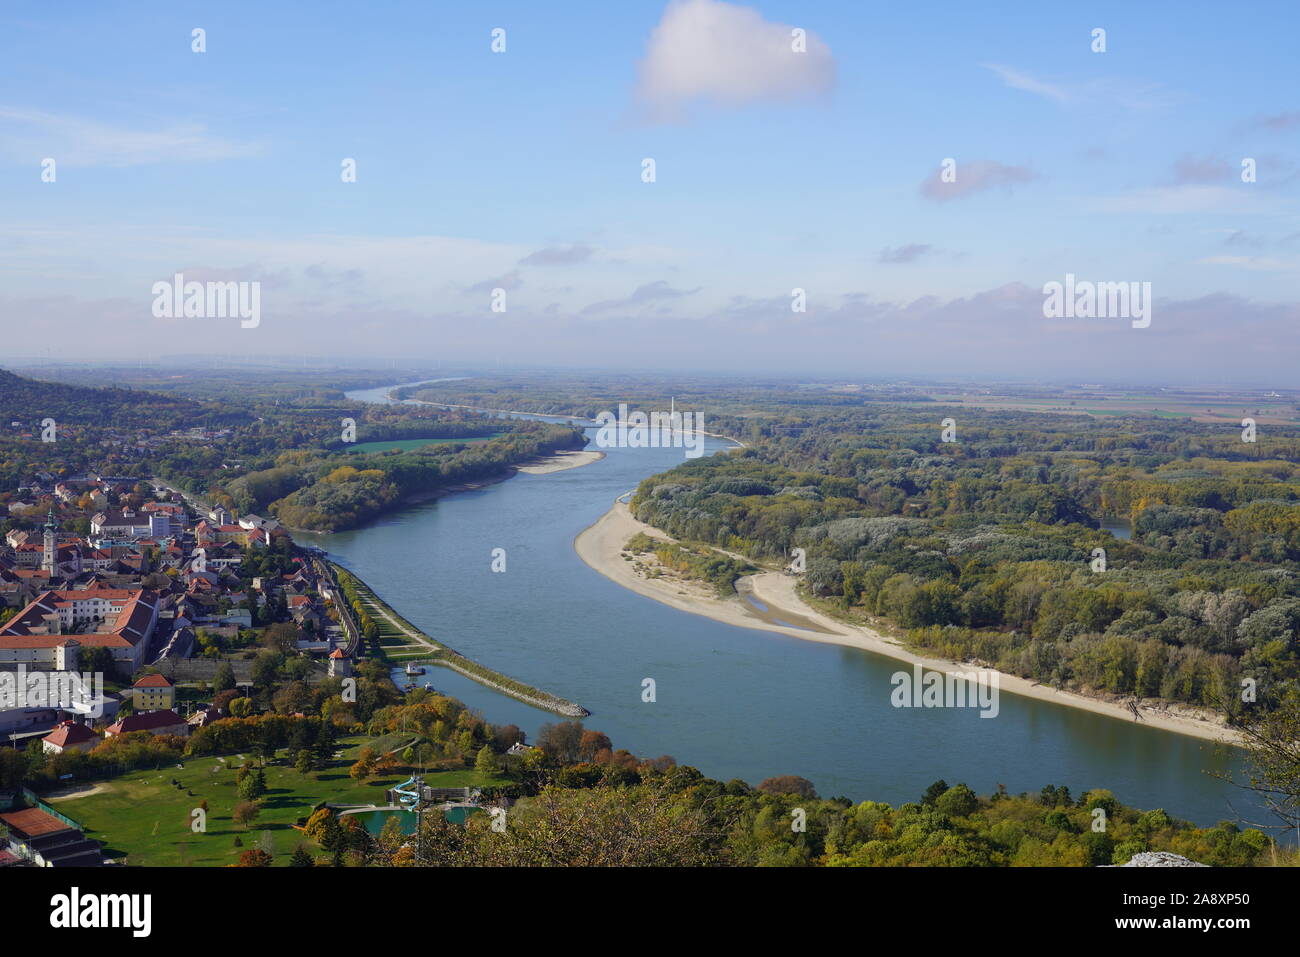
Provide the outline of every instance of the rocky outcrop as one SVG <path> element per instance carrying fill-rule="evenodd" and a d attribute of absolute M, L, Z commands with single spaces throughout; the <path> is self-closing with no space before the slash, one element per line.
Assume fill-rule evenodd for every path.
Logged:
<path fill-rule="evenodd" d="M 1170 852 L 1156 851 L 1154 852 L 1141 852 L 1134 855 L 1126 864 L 1114 866 L 1133 867 L 1204 867 L 1208 866 Z"/>

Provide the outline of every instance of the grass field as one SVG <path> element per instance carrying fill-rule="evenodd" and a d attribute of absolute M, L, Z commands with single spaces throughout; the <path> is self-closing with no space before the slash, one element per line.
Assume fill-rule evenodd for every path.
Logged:
<path fill-rule="evenodd" d="M 468 438 L 450 438 L 416 439 L 379 441 L 363 443 L 347 447 L 345 451 L 350 454 L 355 453 L 366 453 L 386 451 L 394 449 L 411 450 L 433 445 L 457 443 L 466 444 L 483 444 L 504 433 L 497 432 L 490 435 Z"/>
<path fill-rule="evenodd" d="M 217 866 L 235 863 L 242 850 L 263 846 L 263 840 L 270 840 L 276 866 L 287 865 L 295 847 L 303 842 L 314 855 L 320 850 L 292 825 L 322 801 L 343 804 L 382 803 L 384 790 L 409 778 L 406 772 L 389 773 L 356 783 L 347 772 L 365 745 L 382 752 L 402 745 L 413 736 L 400 733 L 379 738 L 355 735 L 339 739 L 340 755 L 328 768 L 304 776 L 284 763 L 285 752 L 280 752 L 280 762 L 266 767 L 267 788 L 259 818 L 247 829 L 232 822 L 232 811 L 239 802 L 235 786 L 235 768 L 242 763 L 238 755 L 211 756 L 186 760 L 182 769 L 173 765 L 159 770 L 133 772 L 99 783 L 99 793 L 54 802 L 52 806 L 84 826 L 87 836 L 103 842 L 106 855 L 136 866 Z M 504 779 L 469 770 L 426 773 L 426 782 L 435 787 L 485 786 L 506 783 Z M 208 805 L 206 834 L 191 832 L 191 813 L 206 798 Z M 243 848 L 233 846 L 236 835 L 243 841 Z M 170 783 L 174 777 L 183 786 L 179 789 Z"/>

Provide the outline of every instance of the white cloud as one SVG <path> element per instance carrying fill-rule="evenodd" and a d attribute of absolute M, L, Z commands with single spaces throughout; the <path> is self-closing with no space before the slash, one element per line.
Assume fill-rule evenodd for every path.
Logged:
<path fill-rule="evenodd" d="M 1062 103 L 1069 101 L 1074 97 L 1062 87 L 1035 78 L 1012 68 L 997 64 L 980 64 L 985 68 L 996 73 L 1008 87 L 1034 93 Z"/>
<path fill-rule="evenodd" d="M 149 130 L 128 129 L 82 118 L 0 106 L 0 140 L 5 154 L 18 161 L 31 161 L 32 157 L 53 157 L 62 165 L 83 167 L 98 166 L 121 167 L 180 161 L 209 161 L 254 155 L 260 150 L 256 145 L 236 143 L 211 136 L 201 124 L 180 124 L 163 129 Z"/>
<path fill-rule="evenodd" d="M 828 46 L 813 33 L 806 33 L 806 52 L 794 52 L 793 26 L 769 22 L 753 9 L 717 0 L 672 0 L 651 35 L 640 65 L 637 98 L 652 120 L 674 119 L 692 102 L 708 102 L 725 106 L 741 106 L 762 102 L 780 102 L 828 92 L 835 82 L 835 64 Z"/>
<path fill-rule="evenodd" d="M 1164 85 L 1116 77 L 1099 77 L 1085 82 L 1072 84 L 1043 80 L 1017 69 L 1000 64 L 984 63 L 982 67 L 998 75 L 1007 87 L 1040 96 L 1062 105 L 1074 106 L 1087 105 L 1121 108 L 1132 112 L 1141 112 L 1169 107 L 1181 100 L 1180 96 L 1167 90 Z"/>
<path fill-rule="evenodd" d="M 958 163 L 956 167 L 954 180 L 946 183 L 942 177 L 942 168 L 937 168 L 920 183 L 920 192 L 925 198 L 938 202 L 962 198 L 976 193 L 998 188 L 1009 190 L 1037 179 L 1037 174 L 1027 166 L 1010 165 L 991 160 Z"/>

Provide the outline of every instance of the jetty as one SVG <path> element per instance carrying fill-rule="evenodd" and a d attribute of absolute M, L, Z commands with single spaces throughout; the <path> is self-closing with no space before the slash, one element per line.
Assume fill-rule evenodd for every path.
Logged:
<path fill-rule="evenodd" d="M 448 668 L 485 686 L 535 707 L 568 717 L 586 717 L 591 713 L 581 705 L 519 681 L 475 661 L 428 635 L 398 614 L 363 581 L 342 566 L 330 561 L 328 565 L 350 607 L 349 612 L 356 613 L 359 605 L 360 628 L 364 628 L 367 619 L 374 622 L 378 635 L 375 644 L 379 656 L 392 664 L 408 664 L 417 661 Z"/>

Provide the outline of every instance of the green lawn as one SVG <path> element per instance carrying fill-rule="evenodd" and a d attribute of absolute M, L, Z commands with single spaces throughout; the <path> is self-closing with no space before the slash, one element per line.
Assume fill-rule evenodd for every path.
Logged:
<path fill-rule="evenodd" d="M 338 746 L 343 756 L 326 769 L 304 776 L 282 762 L 266 767 L 268 793 L 263 796 L 261 816 L 248 830 L 233 823 L 231 815 L 239 800 L 235 788 L 235 767 L 241 763 L 237 755 L 226 755 L 224 763 L 213 756 L 185 760 L 183 769 L 172 766 L 156 771 L 138 771 L 100 782 L 101 792 L 89 796 L 53 802 L 52 806 L 84 826 L 86 835 L 102 842 L 109 857 L 126 857 L 126 863 L 137 866 L 216 866 L 234 863 L 242 850 L 261 846 L 263 831 L 270 833 L 276 865 L 287 865 L 296 844 L 305 843 L 314 854 L 320 851 L 293 824 L 321 801 L 344 804 L 382 803 L 384 790 L 409 778 L 406 772 L 388 773 L 358 784 L 347 773 L 364 745 L 383 752 L 410 742 L 413 735 L 400 733 L 381 737 L 353 736 L 341 738 Z M 437 787 L 486 786 L 505 783 L 505 779 L 465 770 L 426 773 L 426 782 Z M 191 811 L 205 798 L 208 803 L 206 834 L 191 832 Z M 235 835 L 242 837 L 243 849 L 233 846 Z M 173 777 L 184 786 L 180 790 L 170 784 Z"/>
<path fill-rule="evenodd" d="M 428 647 L 412 639 L 406 634 L 393 626 L 380 610 L 373 598 L 359 589 L 362 603 L 378 628 L 380 648 L 386 660 L 393 662 L 399 662 L 415 659 L 427 659 L 432 656 Z"/>

